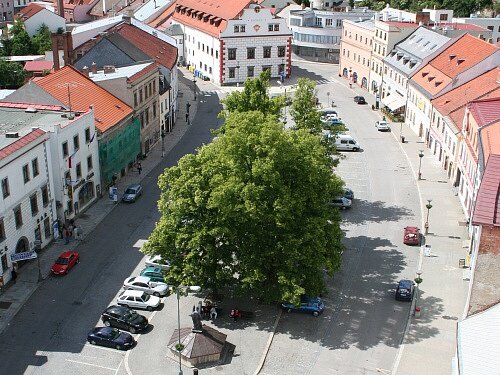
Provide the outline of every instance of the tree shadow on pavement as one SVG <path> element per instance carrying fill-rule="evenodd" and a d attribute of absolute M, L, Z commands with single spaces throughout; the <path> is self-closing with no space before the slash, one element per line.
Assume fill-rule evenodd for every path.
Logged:
<path fill-rule="evenodd" d="M 377 223 L 389 221 L 396 222 L 405 217 L 413 217 L 414 213 L 409 208 L 402 206 L 386 206 L 385 202 L 379 201 L 371 202 L 357 198 L 354 203 L 355 207 L 354 207 L 344 215 L 346 221 L 353 224 L 366 224 L 370 222 L 375 222 Z"/>
<path fill-rule="evenodd" d="M 438 328 L 431 326 L 431 323 L 440 317 L 444 310 L 442 299 L 432 296 L 425 297 L 425 292 L 420 289 L 418 301 L 418 304 L 421 308 L 421 314 L 419 318 L 414 318 L 412 325 L 404 341 L 409 344 L 419 342 L 436 335 L 439 333 Z"/>

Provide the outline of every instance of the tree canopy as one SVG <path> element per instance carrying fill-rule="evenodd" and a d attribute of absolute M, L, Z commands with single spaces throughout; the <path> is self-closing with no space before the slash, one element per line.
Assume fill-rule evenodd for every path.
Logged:
<path fill-rule="evenodd" d="M 25 77 L 25 72 L 22 65 L 16 62 L 12 62 L 6 61 L 0 58 L 0 88 L 5 89 L 16 89 L 23 85 Z"/>
<path fill-rule="evenodd" d="M 51 33 L 47 25 L 42 24 L 35 35 L 33 36 L 32 40 L 33 52 L 37 54 L 45 54 L 46 51 L 51 51 L 52 47 L 51 40 Z"/>
<path fill-rule="evenodd" d="M 455 17 L 468 17 L 473 13 L 487 9 L 492 9 L 496 3 L 491 0 L 392 0 L 388 2 L 386 1 L 372 0 L 364 0 L 357 6 L 366 6 L 374 10 L 381 10 L 389 3 L 392 8 L 404 10 L 408 10 L 413 12 L 420 11 L 425 8 L 428 9 L 432 9 L 436 6 L 436 9 L 453 9 Z"/>
<path fill-rule="evenodd" d="M 200 148 L 197 153 L 184 156 L 176 166 L 166 169 L 159 179 L 161 194 L 159 205 L 161 217 L 143 250 L 150 254 L 160 254 L 171 261 L 169 282 L 179 285 L 196 285 L 217 289 L 229 287 L 240 293 L 250 292 L 267 301 L 285 300 L 297 303 L 302 294 L 317 295 L 325 291 L 325 271 L 331 276 L 339 266 L 343 249 L 339 210 L 329 205 L 332 198 L 343 194 L 343 181 L 332 173 L 333 162 L 320 138 L 308 129 L 286 130 L 281 122 L 268 93 L 269 83 L 265 75 L 247 82 L 242 93 L 232 93 L 226 101 L 224 132 L 213 142 Z M 258 103 L 264 103 L 262 112 Z"/>

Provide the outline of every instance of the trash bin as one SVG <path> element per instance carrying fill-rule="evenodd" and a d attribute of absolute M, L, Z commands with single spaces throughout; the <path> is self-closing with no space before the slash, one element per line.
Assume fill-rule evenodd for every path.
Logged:
<path fill-rule="evenodd" d="M 415 309 L 415 318 L 420 318 L 421 312 L 421 308 L 418 306 L 416 306 Z"/>
<path fill-rule="evenodd" d="M 401 135 L 401 142 L 404 143 L 405 143 L 405 136 L 403 135 Z"/>

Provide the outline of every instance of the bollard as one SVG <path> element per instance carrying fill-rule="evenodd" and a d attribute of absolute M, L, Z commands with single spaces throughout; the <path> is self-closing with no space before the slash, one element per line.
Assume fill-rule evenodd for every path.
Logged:
<path fill-rule="evenodd" d="M 415 318 L 420 318 L 421 314 L 421 308 L 418 306 L 416 306 L 415 309 Z"/>
<path fill-rule="evenodd" d="M 193 375 L 198 375 L 198 369 L 197 368 L 193 368 Z"/>

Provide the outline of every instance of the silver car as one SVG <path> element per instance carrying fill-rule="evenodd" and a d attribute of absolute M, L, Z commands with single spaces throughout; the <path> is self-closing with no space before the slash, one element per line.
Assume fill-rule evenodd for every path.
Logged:
<path fill-rule="evenodd" d="M 331 203 L 331 206 L 336 207 L 338 207 L 344 210 L 350 208 L 351 208 L 352 201 L 344 197 L 339 197 L 334 199 L 333 199 Z"/>
<path fill-rule="evenodd" d="M 127 278 L 124 282 L 123 288 L 126 290 L 138 290 L 156 296 L 164 296 L 168 294 L 169 288 L 168 284 L 164 283 L 151 281 L 150 277 L 140 276 L 135 277 L 131 277 Z"/>
<path fill-rule="evenodd" d="M 138 198 L 138 197 L 142 195 L 142 186 L 139 184 L 133 184 L 129 186 L 128 186 L 125 191 L 123 195 L 122 200 L 124 202 L 135 202 Z"/>

